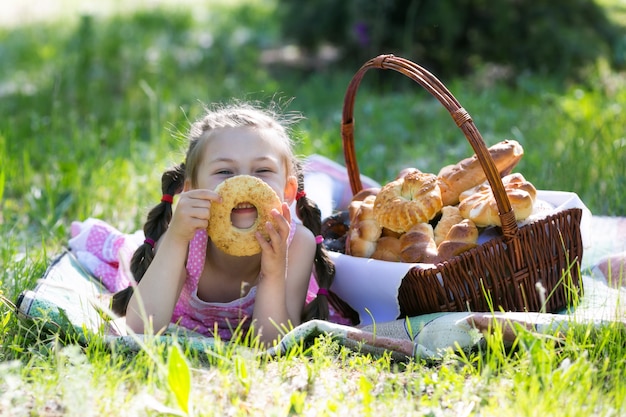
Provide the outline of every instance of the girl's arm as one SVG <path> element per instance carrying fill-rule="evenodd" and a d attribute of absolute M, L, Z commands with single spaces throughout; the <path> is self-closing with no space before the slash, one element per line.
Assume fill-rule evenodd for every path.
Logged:
<path fill-rule="evenodd" d="M 188 246 L 188 242 L 176 240 L 172 233 L 166 232 L 159 241 L 154 259 L 136 288 L 129 302 L 126 315 L 126 325 L 136 333 L 147 333 L 163 329 L 170 323 L 173 311 L 183 286 L 186 277 L 185 268 Z"/>
<path fill-rule="evenodd" d="M 206 229 L 210 213 L 210 207 L 211 201 L 219 197 L 212 191 L 199 189 L 182 193 L 170 224 L 167 230 L 159 240 L 154 258 L 135 290 L 129 302 L 126 317 L 126 322 L 130 329 L 138 333 L 144 333 L 148 330 L 158 331 L 164 328 L 170 323 L 173 311 L 186 278 L 186 271 L 185 266 L 189 243 L 198 229 Z"/>
<path fill-rule="evenodd" d="M 253 318 L 256 330 L 262 342 L 268 344 L 276 340 L 282 333 L 283 327 L 298 326 L 300 322 L 313 265 L 316 247 L 315 238 L 309 230 L 302 226 L 297 226 L 296 232 L 287 252 L 287 237 L 289 233 L 289 214 L 285 213 L 287 220 L 286 224 L 281 223 L 280 229 L 286 226 L 286 230 L 270 232 L 271 242 L 265 242 L 262 246 L 262 274 L 257 290 Z"/>

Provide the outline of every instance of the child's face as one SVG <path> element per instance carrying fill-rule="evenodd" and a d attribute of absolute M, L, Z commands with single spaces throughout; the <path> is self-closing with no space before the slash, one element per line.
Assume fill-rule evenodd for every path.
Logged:
<path fill-rule="evenodd" d="M 277 143 L 270 130 L 256 129 L 243 127 L 239 128 L 227 128 L 213 132 L 205 146 L 198 170 L 197 187 L 214 190 L 219 184 L 228 178 L 238 175 L 250 175 L 260 178 L 274 190 L 282 201 L 293 202 L 297 188 L 297 180 L 287 172 L 284 153 Z"/>

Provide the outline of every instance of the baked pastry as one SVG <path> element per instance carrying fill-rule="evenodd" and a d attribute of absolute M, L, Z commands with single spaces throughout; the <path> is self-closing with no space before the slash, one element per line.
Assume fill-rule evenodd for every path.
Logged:
<path fill-rule="evenodd" d="M 440 170 L 438 177 L 442 200 L 444 206 L 451 205 L 456 205 L 459 201 L 459 196 L 462 192 L 478 185 L 487 180 L 486 175 L 476 155 L 462 160 L 456 164 L 447 166 Z M 522 147 L 516 140 L 505 140 L 494 145 L 488 148 L 490 154 L 501 177 L 502 176 L 509 174 L 522 158 L 524 152 Z"/>
<path fill-rule="evenodd" d="M 397 179 L 405 177 L 408 174 L 414 172 L 422 172 L 418 169 L 413 167 L 409 167 L 401 170 L 396 178 Z"/>
<path fill-rule="evenodd" d="M 403 262 L 414 263 L 434 263 L 438 258 L 437 251 L 437 247 L 434 240 L 434 234 L 432 226 L 428 223 L 417 223 L 399 238 L 401 249 L 401 258 Z"/>
<path fill-rule="evenodd" d="M 489 183 L 486 181 L 480 185 L 465 191 L 460 195 L 459 209 L 462 216 L 475 222 L 478 227 L 497 226 L 501 226 L 501 222 L 496 201 Z M 515 215 L 516 220 L 522 220 L 527 218 L 532 213 L 534 203 L 536 196 L 536 188 L 519 173 L 514 173 L 506 176 L 501 179 Z"/>
<path fill-rule="evenodd" d="M 371 257 L 373 259 L 388 261 L 393 262 L 402 262 L 401 251 L 401 244 L 399 238 L 391 236 L 381 236 L 377 242 L 376 248 Z"/>
<path fill-rule="evenodd" d="M 417 223 L 427 222 L 437 215 L 442 207 L 441 194 L 437 178 L 434 174 L 420 172 L 416 170 L 409 172 L 403 177 L 397 179 L 383 186 L 376 198 L 374 204 L 374 215 L 379 224 L 383 227 L 399 233 L 404 233 Z"/>
<path fill-rule="evenodd" d="M 218 185 L 215 190 L 222 198 L 222 203 L 212 202 L 209 223 L 207 230 L 212 242 L 222 251 L 235 256 L 249 256 L 261 252 L 261 248 L 256 238 L 255 232 L 259 231 L 266 239 L 270 239 L 264 225 L 269 221 L 277 227 L 270 213 L 273 208 L 281 210 L 282 203 L 276 193 L 267 183 L 256 177 L 245 175 L 239 175 L 227 179 Z M 231 222 L 231 212 L 239 206 L 252 204 L 257 211 L 257 218 L 253 225 L 245 229 L 236 228 Z"/>
<path fill-rule="evenodd" d="M 434 228 L 434 238 L 437 245 L 439 246 L 445 239 L 452 226 L 459 223 L 464 219 L 459 210 L 457 206 L 444 206 L 441 211 L 441 216 L 439 220 Z"/>
<path fill-rule="evenodd" d="M 381 188 L 375 187 L 372 188 L 367 188 L 363 189 L 355 194 L 354 195 L 351 200 L 353 202 L 358 201 L 362 201 L 367 197 L 371 195 L 377 195 Z"/>
<path fill-rule="evenodd" d="M 377 242 L 381 235 L 382 229 L 374 217 L 373 207 L 376 196 L 371 195 L 366 197 L 363 201 L 352 201 L 349 208 L 350 214 L 350 226 L 346 243 L 346 253 L 353 256 L 369 258 L 374 252 L 376 248 Z"/>
<path fill-rule="evenodd" d="M 361 205 L 365 202 L 369 205 L 373 207 L 373 203 L 375 200 L 376 194 L 370 194 L 365 190 L 363 190 L 354 196 L 351 202 L 348 207 L 348 213 L 350 224 L 354 223 L 357 219 L 356 217 L 359 212 Z M 373 217 L 373 212 L 367 211 L 369 209 L 366 208 L 364 213 L 360 214 L 362 219 L 365 214 L 366 216 L 365 218 Z"/>
<path fill-rule="evenodd" d="M 452 226 L 443 241 L 437 246 L 437 254 L 440 262 L 444 261 L 460 254 L 478 245 L 477 243 L 479 235 L 478 229 L 472 220 L 464 219 L 462 221 Z"/>

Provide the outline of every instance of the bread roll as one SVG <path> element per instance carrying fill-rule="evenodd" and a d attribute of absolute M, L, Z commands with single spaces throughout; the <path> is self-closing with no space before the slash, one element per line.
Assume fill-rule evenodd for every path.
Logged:
<path fill-rule="evenodd" d="M 444 206 L 441 211 L 442 214 L 440 219 L 437 223 L 434 229 L 434 239 L 438 247 L 446 237 L 452 226 L 459 223 L 464 219 L 459 210 L 457 206 Z"/>
<path fill-rule="evenodd" d="M 351 218 L 346 247 L 346 252 L 351 255 L 361 257 L 369 258 L 374 252 L 376 248 L 377 242 L 381 235 L 382 229 L 374 217 L 373 206 L 375 196 L 371 195 L 366 197 L 363 201 L 353 201 L 350 205 L 349 209 Z"/>
<path fill-rule="evenodd" d="M 401 246 L 399 238 L 390 236 L 381 236 L 378 240 L 375 250 L 371 256 L 371 258 L 381 260 L 393 262 L 402 262 L 401 251 Z"/>
<path fill-rule="evenodd" d="M 496 226 L 501 226 L 501 222 L 496 201 L 489 183 L 487 181 L 480 185 L 465 191 L 460 196 L 461 201 L 459 205 L 460 214 L 465 218 L 470 219 L 479 227 Z M 536 196 L 536 189 L 530 182 L 526 181 L 522 174 L 514 173 L 506 176 L 501 179 L 515 215 L 516 220 L 522 220 L 527 218 L 532 213 L 534 203 Z"/>
<path fill-rule="evenodd" d="M 381 238 L 382 237 L 388 236 L 398 238 L 404 233 L 398 233 L 386 228 L 382 228 Z"/>
<path fill-rule="evenodd" d="M 419 169 L 412 167 L 408 167 L 410 168 L 405 168 L 399 172 L 397 177 L 395 178 L 397 179 L 404 178 L 407 174 L 411 173 L 416 172 L 420 173 L 421 171 Z"/>
<path fill-rule="evenodd" d="M 456 164 L 447 166 L 441 169 L 438 175 L 439 184 L 441 191 L 441 197 L 444 206 L 458 204 L 459 200 L 459 195 L 464 191 L 483 183 L 487 179 L 483 169 L 476 155 L 462 160 Z M 518 163 L 522 157 L 524 152 L 522 147 L 516 140 L 506 140 L 493 145 L 488 149 L 497 169 L 501 176 L 508 175 Z"/>
<path fill-rule="evenodd" d="M 372 210 L 376 195 L 363 195 L 358 199 L 353 199 L 349 205 L 348 208 L 350 223 L 353 223 L 360 220 L 356 218 L 358 212 L 361 220 L 362 219 L 374 218 Z M 365 203 L 369 207 L 365 207 L 363 212 L 359 213 L 361 206 Z"/>
<path fill-rule="evenodd" d="M 356 234 L 350 233 L 346 241 L 346 250 L 347 254 L 358 257 L 366 258 L 370 258 L 375 251 L 377 246 L 377 241 L 372 242 L 361 238 Z"/>
<path fill-rule="evenodd" d="M 444 261 L 460 254 L 474 247 L 476 248 L 479 235 L 479 231 L 474 222 L 468 219 L 463 219 L 462 221 L 452 226 L 443 241 L 438 245 L 437 250 L 439 261 Z"/>
<path fill-rule="evenodd" d="M 401 249 L 401 258 L 403 262 L 414 263 L 433 263 L 437 258 L 437 248 L 434 239 L 434 234 L 432 226 L 428 223 L 417 223 L 399 238 Z"/>
<path fill-rule="evenodd" d="M 354 195 L 351 200 L 352 202 L 361 201 L 362 201 L 369 196 L 373 196 L 377 195 L 380 190 L 380 188 L 365 188 L 355 194 Z"/>

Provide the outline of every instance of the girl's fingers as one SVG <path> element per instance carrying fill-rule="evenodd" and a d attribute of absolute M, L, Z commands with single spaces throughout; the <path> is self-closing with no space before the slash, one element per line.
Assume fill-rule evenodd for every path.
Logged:
<path fill-rule="evenodd" d="M 269 248 L 271 248 L 271 241 L 267 241 L 263 235 L 263 234 L 258 231 L 255 234 L 255 235 L 260 246 L 261 246 L 262 252 L 264 252 Z"/>
<path fill-rule="evenodd" d="M 221 201 L 221 196 L 212 190 L 204 189 L 194 189 L 182 193 L 181 196 L 186 196 L 192 199 L 199 200 L 217 201 Z"/>
<path fill-rule="evenodd" d="M 271 213 L 277 225 L 281 234 L 288 233 L 289 235 L 291 223 L 291 214 L 288 205 L 284 202 L 282 207 L 283 213 L 282 215 L 277 209 L 273 209 Z"/>
<path fill-rule="evenodd" d="M 183 213 L 176 213 L 172 220 L 172 224 L 176 224 L 176 227 L 183 227 L 194 230 L 199 229 L 205 229 L 208 227 L 209 219 L 208 211 L 203 212 L 197 211 L 194 213 L 185 212 Z"/>
<path fill-rule="evenodd" d="M 190 217 L 201 220 L 205 220 L 208 221 L 210 217 L 210 207 L 195 207 L 190 210 L 189 215 Z"/>
<path fill-rule="evenodd" d="M 271 214 L 274 220 L 274 223 L 270 222 L 267 222 L 266 226 L 265 226 L 271 242 L 280 242 L 282 243 L 287 241 L 290 233 L 290 224 L 277 210 L 273 210 Z"/>
<path fill-rule="evenodd" d="M 213 191 L 209 190 L 201 189 L 197 189 L 182 193 L 179 205 L 183 205 L 200 208 L 206 207 L 210 207 L 212 202 L 220 203 L 222 200 L 221 196 Z"/>
<path fill-rule="evenodd" d="M 278 249 L 277 245 L 286 244 L 290 231 L 290 222 L 274 208 L 271 213 L 278 227 L 277 229 L 272 222 L 268 222 L 264 225 L 270 241 L 264 239 L 261 233 L 257 232 L 257 237 L 262 248 L 267 247 L 274 247 Z"/>
<path fill-rule="evenodd" d="M 176 229 L 181 231 L 186 236 L 191 236 L 196 230 L 207 229 L 211 213 L 211 207 L 212 203 L 221 201 L 221 196 L 210 190 L 200 189 L 196 189 L 181 193 L 180 198 L 176 206 L 171 225 Z"/>
<path fill-rule="evenodd" d="M 276 254 L 280 253 L 280 250 L 283 240 L 279 234 L 273 226 L 271 222 L 267 222 L 265 226 L 266 226 L 266 231 L 268 235 L 269 240 L 265 238 L 265 237 L 261 232 L 257 231 L 256 236 L 258 242 L 261 247 L 263 253 L 270 254 Z M 285 240 L 285 246 L 286 244 L 286 238 Z"/>
<path fill-rule="evenodd" d="M 210 209 L 210 204 L 203 206 L 191 206 L 183 203 L 178 206 L 175 214 L 177 217 L 181 217 L 193 219 L 208 220 L 210 217 L 211 207 Z"/>
<path fill-rule="evenodd" d="M 274 226 L 271 222 L 267 222 L 265 226 L 265 228 L 269 236 L 269 241 L 270 243 L 277 242 L 281 241 L 281 234 Z"/>
<path fill-rule="evenodd" d="M 211 190 L 201 189 L 195 189 L 181 193 L 181 197 L 177 206 L 177 211 L 178 211 L 185 216 L 198 219 L 207 220 L 210 216 L 210 210 L 212 202 L 221 203 L 221 196 Z"/>
<path fill-rule="evenodd" d="M 283 202 L 282 207 L 283 216 L 286 220 L 288 224 L 291 224 L 291 211 L 288 204 Z"/>

